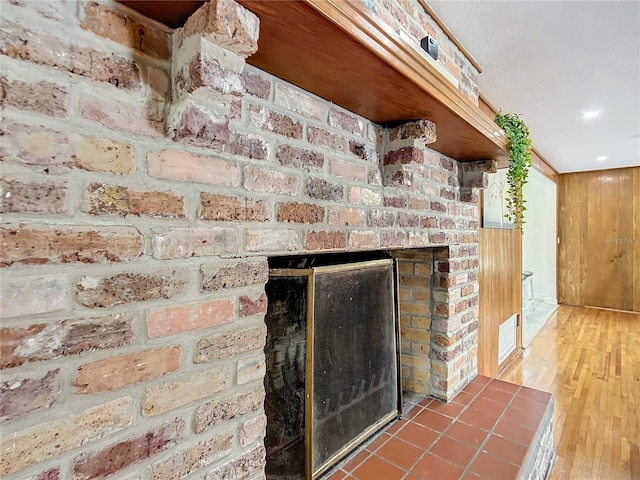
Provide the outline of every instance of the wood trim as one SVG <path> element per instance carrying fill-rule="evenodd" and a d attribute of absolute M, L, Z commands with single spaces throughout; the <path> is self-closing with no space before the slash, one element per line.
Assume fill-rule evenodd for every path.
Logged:
<path fill-rule="evenodd" d="M 478 73 L 482 73 L 483 69 L 480 65 L 470 53 L 462 44 L 444 22 L 433 10 L 427 3 L 425 0 L 417 0 L 425 11 L 443 31 L 445 34 L 452 42 L 478 71 Z"/>
<path fill-rule="evenodd" d="M 532 151 L 532 160 L 533 166 L 548 178 L 555 182 L 557 185 L 559 182 L 559 174 L 533 146 Z M 479 107 L 482 112 L 489 117 L 494 118 L 498 110 L 480 93 L 479 100 Z"/>

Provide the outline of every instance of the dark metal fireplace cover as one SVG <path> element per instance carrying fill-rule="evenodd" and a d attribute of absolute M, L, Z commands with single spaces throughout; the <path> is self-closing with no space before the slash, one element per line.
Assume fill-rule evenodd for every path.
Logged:
<path fill-rule="evenodd" d="M 267 287 L 269 306 L 266 318 L 268 333 L 266 348 L 267 374 L 265 381 L 268 425 L 265 443 L 267 450 L 267 479 L 272 480 L 317 478 L 376 431 L 399 415 L 401 405 L 396 297 L 396 274 L 392 258 L 303 269 L 272 269 Z"/>

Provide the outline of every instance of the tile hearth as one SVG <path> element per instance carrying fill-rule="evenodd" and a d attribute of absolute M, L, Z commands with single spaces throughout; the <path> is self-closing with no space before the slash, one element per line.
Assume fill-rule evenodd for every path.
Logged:
<path fill-rule="evenodd" d="M 327 476 L 328 480 L 351 480 L 484 479 L 488 480 L 526 478 L 532 477 L 533 465 L 543 433 L 551 419 L 553 402 L 551 394 L 485 377 L 478 376 L 448 404 L 426 397 L 414 406 L 400 419 L 391 424 Z"/>

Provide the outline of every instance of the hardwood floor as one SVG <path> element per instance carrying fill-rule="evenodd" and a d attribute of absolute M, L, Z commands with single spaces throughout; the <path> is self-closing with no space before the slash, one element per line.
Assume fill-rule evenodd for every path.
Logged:
<path fill-rule="evenodd" d="M 557 455 L 551 478 L 555 480 L 574 479 L 640 479 L 640 314 L 563 305 L 559 307 L 528 349 L 520 352 L 497 378 L 553 393 L 555 397 L 554 434 Z"/>

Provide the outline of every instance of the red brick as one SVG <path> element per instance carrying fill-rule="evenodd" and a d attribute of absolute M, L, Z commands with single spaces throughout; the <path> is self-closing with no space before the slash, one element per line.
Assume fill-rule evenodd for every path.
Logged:
<path fill-rule="evenodd" d="M 62 310 L 67 307 L 67 300 L 66 281 L 64 276 L 23 277 L 19 279 L 4 278 L 0 284 L 0 317 L 5 318 L 46 313 Z"/>
<path fill-rule="evenodd" d="M 301 246 L 299 233 L 295 230 L 290 229 L 280 230 L 270 229 L 272 230 L 246 230 L 245 249 L 251 252 L 264 252 L 273 251 L 275 252 L 300 250 Z"/>
<path fill-rule="evenodd" d="M 418 215 L 414 213 L 400 212 L 398 214 L 398 226 L 403 227 L 416 227 L 420 224 L 420 219 Z"/>
<path fill-rule="evenodd" d="M 356 249 L 375 248 L 380 246 L 380 242 L 377 233 L 372 231 L 352 231 L 349 236 L 349 246 Z"/>
<path fill-rule="evenodd" d="M 240 304 L 240 316 L 245 317 L 260 313 L 264 314 L 267 310 L 267 298 L 264 293 L 255 299 L 248 296 L 242 296 L 239 298 Z"/>
<path fill-rule="evenodd" d="M 82 365 L 79 369 L 79 374 L 73 382 L 77 393 L 88 394 L 115 390 L 130 385 L 158 377 L 178 369 L 181 363 L 181 347 L 175 346 L 154 350 L 149 350 L 107 358 Z"/>
<path fill-rule="evenodd" d="M 238 234 L 234 228 L 211 228 L 199 227 L 197 228 L 176 228 L 164 229 L 162 233 L 154 236 L 152 240 L 152 256 L 157 259 L 181 258 L 223 255 L 237 253 L 239 245 Z"/>
<path fill-rule="evenodd" d="M 257 160 L 265 160 L 268 158 L 270 149 L 269 143 L 264 139 L 253 134 L 246 134 L 238 132 L 231 132 L 229 136 L 229 141 L 223 147 L 223 151 L 231 155 L 235 155 Z"/>
<path fill-rule="evenodd" d="M 276 170 L 269 169 L 251 166 L 245 166 L 243 170 L 244 172 L 244 182 L 243 186 L 248 190 L 259 192 L 280 194 L 289 195 L 296 195 L 299 181 L 297 176 L 283 173 Z"/>
<path fill-rule="evenodd" d="M 204 337 L 197 342 L 196 347 L 196 351 L 193 358 L 193 363 L 204 363 L 231 358 L 251 351 L 263 349 L 266 341 L 266 326 L 263 322 L 260 326 L 242 330 L 236 330 L 226 333 Z"/>
<path fill-rule="evenodd" d="M 54 181 L 21 181 L 14 179 L 4 178 L 0 184 L 0 199 L 1 203 L 0 210 L 1 213 L 42 213 L 57 214 L 64 213 L 65 209 L 66 191 L 66 183 Z"/>
<path fill-rule="evenodd" d="M 309 171 L 322 169 L 324 164 L 324 156 L 320 153 L 314 151 L 285 144 L 286 145 L 279 145 L 276 154 L 276 158 L 282 166 L 292 167 Z"/>
<path fill-rule="evenodd" d="M 327 148 L 344 153 L 348 151 L 348 145 L 347 140 L 343 137 L 314 126 L 309 126 L 307 132 L 308 141 L 312 144 Z"/>
<path fill-rule="evenodd" d="M 290 138 L 297 139 L 301 139 L 303 134 L 303 127 L 301 123 L 284 114 L 260 106 L 250 105 L 248 110 L 249 118 L 249 125 L 255 128 L 257 128 Z"/>
<path fill-rule="evenodd" d="M 384 196 L 383 201 L 383 205 L 386 207 L 402 208 L 406 208 L 407 206 L 407 201 L 405 197 L 399 196 L 396 197 Z"/>
<path fill-rule="evenodd" d="M 325 119 L 327 107 L 327 102 L 304 91 L 294 86 L 277 81 L 275 89 L 275 104 L 302 115 L 321 121 Z"/>
<path fill-rule="evenodd" d="M 264 446 L 261 445 L 250 451 L 239 458 L 226 463 L 210 471 L 204 478 L 204 480 L 231 479 L 238 479 L 253 478 L 254 475 L 264 471 L 265 465 L 265 458 L 266 454 Z"/>
<path fill-rule="evenodd" d="M 97 452 L 84 453 L 75 458 L 73 464 L 74 476 L 75 480 L 83 480 L 105 478 L 129 466 L 151 457 L 173 446 L 183 435 L 185 428 L 185 421 L 180 418 L 135 437 L 133 437 L 109 446 Z"/>
<path fill-rule="evenodd" d="M 235 304 L 232 299 L 216 299 L 209 301 L 195 304 L 165 307 L 152 310 L 147 313 L 146 321 L 147 327 L 147 333 L 150 338 L 162 337 L 213 326 L 231 322 L 234 316 Z"/>
<path fill-rule="evenodd" d="M 236 69 L 223 66 L 215 55 L 209 55 L 202 46 L 198 53 L 189 61 L 174 73 L 173 90 L 174 98 L 179 98 L 202 89 L 209 98 L 222 98 L 227 99 L 241 97 L 244 93 L 244 79 Z"/>
<path fill-rule="evenodd" d="M 329 217 L 328 222 L 330 225 L 359 226 L 364 225 L 364 213 L 361 209 L 344 207 L 329 207 Z"/>
<path fill-rule="evenodd" d="M 323 222 L 325 215 L 324 207 L 308 203 L 290 202 L 282 202 L 277 204 L 277 220 L 281 222 L 306 223 L 310 224 Z"/>
<path fill-rule="evenodd" d="M 249 221 L 260 222 L 266 222 L 269 218 L 266 202 L 263 200 L 255 200 L 245 197 L 228 196 L 219 194 L 214 194 L 203 192 L 200 197 L 201 205 L 200 218 L 204 220 L 219 221 L 236 221 L 245 222 Z"/>
<path fill-rule="evenodd" d="M 367 167 L 356 163 L 339 159 L 331 159 L 329 166 L 331 174 L 338 177 L 359 181 L 366 181 L 367 177 Z"/>
<path fill-rule="evenodd" d="M 409 205 L 412 210 L 429 210 L 430 203 L 428 199 L 422 198 L 412 197 L 411 199 L 410 197 Z"/>
<path fill-rule="evenodd" d="M 370 146 L 366 145 L 360 141 L 350 140 L 349 143 L 349 151 L 356 156 L 361 159 L 366 161 L 378 163 L 378 155 L 376 150 Z"/>
<path fill-rule="evenodd" d="M 112 185 L 97 183 L 91 183 L 87 188 L 87 195 L 85 211 L 93 215 L 116 214 L 124 216 L 129 215 L 171 218 L 184 218 L 184 197 L 169 192 L 149 191 L 136 191 L 123 186 Z"/>
<path fill-rule="evenodd" d="M 238 361 L 237 374 L 237 383 L 240 385 L 256 380 L 261 380 L 264 378 L 266 371 L 266 367 L 264 355 L 261 355 L 256 358 Z"/>
<path fill-rule="evenodd" d="M 122 98 L 118 100 L 113 100 L 103 95 L 99 96 L 94 93 L 80 93 L 79 106 L 83 118 L 97 122 L 107 127 L 132 133 L 157 137 L 164 135 L 164 115 L 160 104 L 155 105 L 148 102 L 135 101 L 131 98 Z"/>
<path fill-rule="evenodd" d="M 359 187 L 351 187 L 349 193 L 349 201 L 356 204 L 375 205 L 382 205 L 382 196 L 381 192 L 370 189 Z"/>
<path fill-rule="evenodd" d="M 259 387 L 246 393 L 242 393 L 230 398 L 218 399 L 199 406 L 196 410 L 195 417 L 194 429 L 196 433 L 201 433 L 207 429 L 223 421 L 228 421 L 259 410 L 263 410 L 264 399 L 265 395 L 263 386 Z M 237 478 L 235 477 L 212 477 L 215 478 Z"/>
<path fill-rule="evenodd" d="M 342 232 L 322 231 L 311 231 L 306 234 L 305 241 L 305 249 L 310 251 L 325 250 L 342 249 L 346 247 L 346 239 L 347 241 L 346 233 Z"/>
<path fill-rule="evenodd" d="M 0 383 L 0 392 L 2 395 L 2 403 L 0 403 L 0 421 L 4 422 L 35 410 L 49 407 L 59 399 L 61 382 L 60 373 L 60 369 L 55 369 L 47 372 L 43 377 L 29 378 L 21 378 Z"/>
<path fill-rule="evenodd" d="M 0 125 L 0 135 L 3 139 L 0 143 L 0 148 L 4 158 L 15 158 L 27 165 L 58 166 L 72 167 L 75 163 L 72 154 L 69 140 L 67 136 L 57 131 L 40 126 L 28 125 L 4 120 Z"/>
<path fill-rule="evenodd" d="M 424 164 L 424 150 L 414 147 L 403 147 L 401 148 L 387 153 L 384 157 L 384 165 L 411 164 Z"/>
<path fill-rule="evenodd" d="M 399 232 L 390 231 L 386 232 L 381 232 L 381 246 L 386 247 L 400 247 L 406 245 L 406 234 L 403 232 Z"/>
<path fill-rule="evenodd" d="M 239 186 L 239 171 L 236 166 L 224 160 L 213 157 L 196 156 L 183 152 L 172 150 L 165 150 L 158 152 L 152 152 L 147 155 L 149 175 L 155 178 L 167 179 L 182 182 L 189 182 L 225 186 Z"/>
<path fill-rule="evenodd" d="M 362 137 L 365 132 L 365 125 L 362 119 L 338 109 L 331 108 L 329 112 L 329 125 L 335 128 L 337 128 Z"/>
<path fill-rule="evenodd" d="M 261 415 L 252 419 L 245 421 L 239 435 L 241 447 L 245 447 L 265 437 L 266 433 L 267 421 L 266 415 Z"/>
<path fill-rule="evenodd" d="M 57 466 L 56 468 L 49 469 L 35 476 L 30 477 L 28 480 L 60 480 L 61 476 L 60 470 Z"/>
<path fill-rule="evenodd" d="M 73 414 L 69 416 L 48 422 L 25 428 L 12 435 L 10 445 L 3 445 L 3 453 L 0 459 L 0 475 L 4 476 L 24 469 L 29 466 L 33 465 L 90 442 L 94 442 L 110 434 L 122 430 L 131 424 L 133 415 L 133 403 L 131 397 L 123 397 Z"/>
<path fill-rule="evenodd" d="M 271 85 L 270 81 L 262 76 L 259 71 L 249 71 L 246 66 L 242 74 L 244 79 L 246 93 L 253 96 L 267 100 L 270 97 Z"/>
<path fill-rule="evenodd" d="M 152 273 L 137 273 L 131 272 L 121 273 L 108 277 L 98 277 L 84 276 L 76 285 L 76 298 L 81 304 L 91 308 L 100 307 L 106 307 L 138 301 L 143 301 L 157 299 L 166 299 L 171 298 L 182 291 L 187 281 L 187 273 L 183 270 L 165 270 Z"/>
<path fill-rule="evenodd" d="M 120 262 L 133 259 L 141 255 L 144 247 L 143 237 L 138 230 L 132 227 L 95 227 L 73 226 L 55 228 L 48 225 L 31 224 L 27 227 L 23 225 L 3 227 L 1 233 L 3 246 L 0 263 L 5 266 L 15 262 L 29 264 L 82 262 L 87 263 Z"/>
<path fill-rule="evenodd" d="M 122 174 L 128 174 L 135 170 L 134 157 L 133 150 L 131 145 L 119 142 L 109 139 L 97 138 L 77 135 L 72 137 L 73 142 L 72 147 L 75 164 L 78 168 L 91 171 L 104 172 Z"/>
<path fill-rule="evenodd" d="M 133 337 L 132 318 L 126 314 L 117 314 L 104 317 L 73 320 L 66 320 L 61 322 L 34 324 L 27 328 L 15 327 L 7 327 L 0 329 L 2 359 L 0 363 L 0 368 L 6 368 L 18 366 L 28 362 L 49 360 L 63 356 L 78 354 L 83 352 L 123 346 L 131 342 Z"/>
<path fill-rule="evenodd" d="M 368 225 L 372 227 L 389 227 L 393 225 L 395 221 L 395 214 L 381 210 L 371 210 L 368 215 Z"/>
<path fill-rule="evenodd" d="M 199 372 L 181 381 L 160 384 L 146 389 L 145 398 L 145 402 L 142 409 L 143 415 L 148 416 L 154 416 L 190 403 L 210 396 L 225 389 L 229 386 L 230 380 L 225 367 L 220 367 Z"/>
<path fill-rule="evenodd" d="M 0 49 L 5 55 L 24 61 L 55 68 L 63 72 L 67 72 L 113 85 L 118 88 L 137 90 L 142 86 L 141 72 L 137 63 L 125 57 L 115 54 L 84 47 L 38 30 L 30 26 L 27 30 L 23 25 L 7 22 L 3 24 L 3 33 L 6 39 Z M 154 84 L 154 69 L 147 67 L 148 72 L 146 78 L 150 83 Z M 39 3 L 44 5 L 44 2 L 27 2 L 27 4 Z M 61 56 L 60 52 L 69 52 Z"/>
<path fill-rule="evenodd" d="M 265 284 L 268 279 L 268 266 L 266 261 L 246 261 L 224 266 L 201 266 L 201 289 L 204 291 L 214 291 L 222 289 L 236 288 L 256 284 Z"/>
<path fill-rule="evenodd" d="M 168 32 L 159 28 L 147 25 L 130 16 L 112 9 L 102 4 L 94 3 L 88 3 L 85 9 L 85 14 L 81 26 L 99 36 L 109 39 L 126 46 L 140 51 L 155 58 L 168 59 L 171 54 L 170 36 Z"/>
<path fill-rule="evenodd" d="M 194 446 L 175 453 L 170 457 L 151 466 L 149 476 L 152 480 L 172 480 L 185 477 L 190 474 L 202 468 L 212 464 L 222 458 L 229 455 L 233 449 L 233 435 L 230 433 L 223 433 L 201 442 Z"/>
<path fill-rule="evenodd" d="M 170 127 L 174 134 L 174 140 L 176 141 L 189 143 L 196 146 L 208 148 L 221 148 L 228 143 L 231 135 L 228 126 L 229 119 L 223 115 L 219 115 L 190 103 L 188 103 L 181 112 L 174 114 L 175 118 L 175 126 Z"/>
<path fill-rule="evenodd" d="M 2 77 L 1 82 L 1 105 L 4 107 L 12 107 L 18 109 L 61 118 L 66 116 L 67 112 L 67 89 L 51 82 L 42 81 L 35 83 L 29 83 L 17 80 L 12 80 Z"/>
<path fill-rule="evenodd" d="M 259 29 L 259 20 L 257 16 L 233 0 L 214 0 L 203 5 L 188 19 L 183 28 L 177 31 L 179 43 L 191 36 L 196 35 L 204 37 L 209 41 L 225 49 L 230 50 L 244 58 L 256 52 Z"/>
<path fill-rule="evenodd" d="M 305 186 L 305 192 L 309 197 L 320 200 L 337 201 L 343 200 L 344 196 L 344 187 L 336 183 L 332 183 L 320 178 L 309 177 L 306 181 Z"/>
<path fill-rule="evenodd" d="M 415 139 L 427 144 L 435 142 L 436 138 L 436 125 L 432 122 L 428 120 L 419 120 L 417 121 L 403 124 L 389 130 L 389 141 L 392 142 L 398 140 Z"/>

